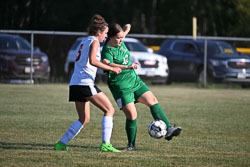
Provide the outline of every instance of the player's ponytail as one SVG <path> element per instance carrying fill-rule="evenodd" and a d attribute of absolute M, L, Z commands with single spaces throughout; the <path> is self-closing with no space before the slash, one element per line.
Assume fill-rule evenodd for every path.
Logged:
<path fill-rule="evenodd" d="M 101 15 L 97 14 L 93 16 L 92 20 L 93 24 L 101 24 L 105 23 L 105 21 L 103 17 Z"/>
<path fill-rule="evenodd" d="M 97 14 L 95 14 L 91 19 L 90 23 L 88 27 L 88 31 L 89 35 L 96 35 L 99 30 L 102 31 L 104 31 L 108 25 L 105 20 L 101 15 Z"/>

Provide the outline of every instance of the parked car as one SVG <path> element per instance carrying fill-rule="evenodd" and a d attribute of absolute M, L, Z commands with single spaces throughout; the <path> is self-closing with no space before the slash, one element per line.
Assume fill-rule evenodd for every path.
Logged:
<path fill-rule="evenodd" d="M 64 70 L 65 74 L 68 76 L 69 80 L 72 75 L 74 71 L 74 64 L 76 57 L 79 46 L 81 42 L 85 37 L 80 37 L 76 39 L 70 48 L 67 54 L 66 60 L 64 66 Z"/>
<path fill-rule="evenodd" d="M 33 59 L 33 66 L 32 70 L 30 66 L 31 62 L 31 46 L 29 42 L 27 40 L 20 36 L 16 35 L 4 34 L 0 34 L 0 75 L 1 80 L 26 80 L 30 79 L 30 74 L 32 71 L 33 75 L 33 80 L 38 80 L 36 79 L 48 81 L 50 76 L 50 69 L 48 57 L 46 54 L 37 49 L 34 50 Z"/>
<path fill-rule="evenodd" d="M 153 83 L 155 84 L 162 83 L 166 83 L 167 81 L 168 75 L 168 71 L 167 58 L 161 55 L 155 54 L 153 53 L 138 40 L 133 38 L 125 38 L 124 41 L 126 46 L 130 52 L 132 62 L 137 62 L 141 63 L 137 70 L 135 70 L 138 75 L 144 80 L 149 80 Z M 85 37 L 81 37 L 76 39 L 69 51 L 68 54 L 65 64 L 65 73 L 69 76 L 71 76 L 73 72 L 74 68 L 74 63 L 76 56 L 77 51 L 80 43 L 84 38 Z M 98 69 L 97 74 L 97 79 L 102 78 L 106 78 L 102 76 L 105 76 L 102 70 Z"/>
<path fill-rule="evenodd" d="M 204 40 L 191 40 L 171 39 L 167 39 L 162 43 L 158 54 L 164 55 L 168 59 L 169 71 L 169 81 L 192 81 L 196 80 L 201 81 L 203 76 L 204 52 Z M 214 82 L 215 81 L 221 81 L 239 83 L 243 85 L 250 85 L 250 59 L 249 57 L 239 53 L 229 43 L 221 41 L 217 41 L 209 40 L 207 44 L 207 73 L 208 81 Z"/>

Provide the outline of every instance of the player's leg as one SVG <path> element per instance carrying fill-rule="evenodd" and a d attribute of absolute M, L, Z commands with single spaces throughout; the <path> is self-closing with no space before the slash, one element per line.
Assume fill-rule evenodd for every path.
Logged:
<path fill-rule="evenodd" d="M 114 108 L 112 104 L 108 98 L 103 92 L 100 92 L 91 97 L 87 97 L 87 101 L 88 100 L 104 112 L 104 116 L 102 120 L 102 141 L 103 141 L 100 147 L 100 150 L 106 152 L 121 152 L 110 145 L 110 140 L 112 133 L 113 126 L 113 122 Z"/>
<path fill-rule="evenodd" d="M 151 91 L 148 91 L 144 93 L 137 99 L 137 101 L 146 105 L 151 108 L 150 109 L 151 113 L 154 119 L 158 119 L 164 121 L 166 123 L 167 127 L 170 127 L 171 125 L 165 113 L 160 106 L 157 99 Z"/>
<path fill-rule="evenodd" d="M 68 150 L 66 144 L 74 138 L 89 121 L 90 119 L 90 107 L 89 102 L 75 102 L 76 109 L 79 117 L 79 120 L 76 121 L 70 125 L 70 126 L 60 140 L 54 147 L 55 150 Z"/>
<path fill-rule="evenodd" d="M 102 141 L 110 143 L 110 139 L 112 134 L 113 122 L 114 109 L 111 102 L 110 101 L 106 95 L 102 92 L 99 93 L 93 96 L 87 98 L 88 100 L 104 112 L 104 116 L 102 120 L 102 130 L 103 128 L 102 137 Z"/>
<path fill-rule="evenodd" d="M 126 104 L 126 105 L 122 107 L 122 109 L 126 117 L 126 125 L 125 127 L 127 135 L 128 142 L 128 146 L 124 149 L 129 150 L 135 150 L 135 144 L 137 128 L 137 122 L 136 117 L 137 119 L 137 113 L 136 108 L 134 102 L 130 102 L 132 103 Z"/>
<path fill-rule="evenodd" d="M 170 122 L 167 117 L 165 113 L 160 106 L 157 99 L 151 91 L 147 91 L 147 87 L 145 86 L 143 87 L 137 91 L 135 96 L 136 96 L 138 102 L 142 103 L 146 105 L 151 108 L 150 109 L 151 113 L 154 119 L 158 119 L 163 121 L 166 123 L 167 127 L 167 133 L 165 137 L 165 139 L 170 140 L 173 138 L 171 137 L 178 136 L 181 132 L 181 127 L 179 127 L 171 126 Z"/>
<path fill-rule="evenodd" d="M 124 113 L 126 117 L 126 123 L 125 128 L 128 140 L 128 146 L 124 149 L 127 150 L 135 150 L 136 131 L 137 129 L 136 121 L 137 115 L 136 108 L 134 103 L 135 99 L 134 97 L 134 93 L 130 93 L 130 94 L 123 95 L 123 96 L 117 99 L 116 100 L 117 103 L 120 109 L 123 110 Z"/>

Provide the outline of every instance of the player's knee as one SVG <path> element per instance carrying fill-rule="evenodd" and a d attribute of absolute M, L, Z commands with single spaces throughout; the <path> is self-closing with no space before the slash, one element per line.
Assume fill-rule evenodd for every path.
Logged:
<path fill-rule="evenodd" d="M 135 110 L 134 112 L 130 111 L 125 111 L 123 110 L 125 115 L 128 120 L 135 120 L 137 117 L 137 113 Z"/>
<path fill-rule="evenodd" d="M 129 117 L 130 120 L 134 120 L 137 119 L 137 113 L 133 114 Z"/>
<path fill-rule="evenodd" d="M 152 98 L 149 102 L 148 100 L 148 106 L 150 107 L 158 103 L 158 101 L 156 97 L 155 96 L 153 97 Z"/>
<path fill-rule="evenodd" d="M 85 126 L 90 122 L 90 118 L 86 118 L 82 119 L 79 119 L 80 123 L 81 122 L 83 126 Z"/>
<path fill-rule="evenodd" d="M 107 116 L 113 116 L 115 111 L 113 107 L 110 107 L 106 109 L 105 114 Z"/>

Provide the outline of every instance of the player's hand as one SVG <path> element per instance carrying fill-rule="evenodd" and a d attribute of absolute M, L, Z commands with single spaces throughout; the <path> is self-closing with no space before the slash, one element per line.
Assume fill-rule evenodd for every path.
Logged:
<path fill-rule="evenodd" d="M 122 71 L 121 68 L 117 67 L 113 67 L 111 71 L 117 74 L 118 74 Z"/>
<path fill-rule="evenodd" d="M 131 24 L 126 24 L 123 28 L 124 31 L 128 30 L 129 32 L 131 28 Z"/>
<path fill-rule="evenodd" d="M 131 25 L 130 24 L 126 24 L 123 28 L 124 34 L 123 33 L 124 37 L 123 35 L 124 39 L 129 32 L 131 28 Z"/>
<path fill-rule="evenodd" d="M 127 67 L 130 69 L 137 69 L 140 64 L 137 62 L 135 63 L 133 63 Z"/>
<path fill-rule="evenodd" d="M 102 62 L 107 65 L 111 63 L 110 62 L 108 59 L 103 59 L 103 61 Z"/>

